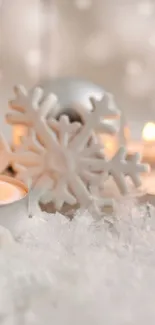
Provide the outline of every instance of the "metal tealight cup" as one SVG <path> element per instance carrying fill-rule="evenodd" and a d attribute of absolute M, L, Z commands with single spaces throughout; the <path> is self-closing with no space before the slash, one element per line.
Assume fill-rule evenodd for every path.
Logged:
<path fill-rule="evenodd" d="M 4 175 L 0 175 L 0 181 L 3 181 L 13 185 L 22 190 L 25 195 L 19 199 L 9 203 L 0 204 L 0 225 L 7 228 L 8 229 L 14 234 L 25 220 L 28 218 L 29 202 L 29 191 L 27 186 L 22 182 L 12 177 L 9 177 Z"/>

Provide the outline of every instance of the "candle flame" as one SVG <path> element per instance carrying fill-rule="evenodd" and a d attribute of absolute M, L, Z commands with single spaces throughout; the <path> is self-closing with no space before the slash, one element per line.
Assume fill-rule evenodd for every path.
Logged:
<path fill-rule="evenodd" d="M 149 123 L 146 123 L 143 129 L 142 134 L 142 138 L 146 141 L 155 141 L 155 123 L 151 122 L 147 122 Z"/>

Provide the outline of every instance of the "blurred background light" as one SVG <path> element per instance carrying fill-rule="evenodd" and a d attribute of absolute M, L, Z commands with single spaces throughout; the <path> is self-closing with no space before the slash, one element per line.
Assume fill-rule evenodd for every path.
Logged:
<path fill-rule="evenodd" d="M 138 5 L 138 10 L 139 14 L 143 15 L 147 17 L 148 17 L 154 13 L 155 7 L 155 3 L 154 5 L 153 1 L 141 1 Z"/>
<path fill-rule="evenodd" d="M 86 10 L 90 8 L 92 4 L 92 0 L 72 0 L 75 1 L 74 3 L 77 9 L 82 10 Z"/>
<path fill-rule="evenodd" d="M 143 68 L 140 62 L 138 61 L 137 61 L 132 60 L 128 62 L 126 66 L 126 73 L 129 75 L 136 76 L 142 74 L 143 70 Z"/>
<path fill-rule="evenodd" d="M 36 67 L 38 68 L 40 66 L 41 62 L 41 54 L 40 50 L 36 49 L 33 49 L 29 51 L 28 52 L 25 57 L 25 60 L 27 64 L 30 68 Z"/>
<path fill-rule="evenodd" d="M 5 0 L 0 7 L 0 70 L 1 74 L 0 93 L 0 99 L 2 122 L 3 127 L 3 117 L 7 109 L 7 101 L 12 95 L 12 89 L 15 83 L 24 83 L 28 88 L 45 76 L 51 78 L 59 76 L 75 76 L 91 80 L 99 84 L 114 94 L 120 107 L 125 111 L 126 118 L 129 122 L 136 119 L 135 114 L 140 119 L 145 119 L 146 115 L 150 114 L 150 120 L 155 119 L 154 113 L 155 101 L 154 89 L 155 85 L 155 2 L 150 0 L 75 0 Z"/>

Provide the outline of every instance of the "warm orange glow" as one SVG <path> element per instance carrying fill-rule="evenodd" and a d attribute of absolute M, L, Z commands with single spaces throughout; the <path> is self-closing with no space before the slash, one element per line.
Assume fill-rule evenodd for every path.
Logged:
<path fill-rule="evenodd" d="M 130 131 L 128 127 L 126 125 L 124 128 L 124 135 L 126 140 L 128 140 L 130 137 Z"/>
<path fill-rule="evenodd" d="M 15 125 L 13 129 L 13 146 L 16 147 L 20 146 L 21 142 L 22 142 L 22 138 L 26 135 L 27 135 L 28 129 L 26 126 L 20 125 Z"/>
<path fill-rule="evenodd" d="M 99 134 L 99 139 L 101 144 L 103 144 L 104 148 L 104 152 L 107 157 L 110 158 L 114 155 L 117 149 L 118 145 L 117 141 L 118 141 L 116 137 L 114 136 L 103 134 Z"/>
<path fill-rule="evenodd" d="M 145 125 L 142 132 L 142 136 L 143 140 L 148 141 L 148 142 L 151 141 L 151 142 L 154 141 L 155 141 L 155 123 L 151 122 L 149 122 L 146 124 Z"/>
<path fill-rule="evenodd" d="M 25 192 L 20 188 L 19 187 L 12 184 L 4 181 L 0 181 L 0 204 L 5 204 L 13 202 L 22 198 L 25 194 Z"/>

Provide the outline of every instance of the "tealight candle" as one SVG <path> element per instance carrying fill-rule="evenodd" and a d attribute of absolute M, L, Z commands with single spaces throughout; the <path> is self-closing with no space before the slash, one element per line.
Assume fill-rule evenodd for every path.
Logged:
<path fill-rule="evenodd" d="M 14 178 L 3 175 L 1 175 L 0 178 L 0 226 L 3 226 L 7 228 L 13 232 L 15 231 L 23 219 L 24 217 L 28 217 L 28 189 L 26 185 L 22 182 Z"/>
<path fill-rule="evenodd" d="M 0 205 L 2 204 L 6 204 L 11 203 L 20 199 L 24 196 L 25 196 L 26 192 L 23 189 L 16 185 L 9 183 L 5 181 L 0 180 Z"/>
<path fill-rule="evenodd" d="M 128 154 L 129 156 L 136 152 L 140 153 L 141 156 L 143 161 L 144 161 L 151 164 L 155 164 L 155 123 L 149 122 L 144 127 L 142 134 L 142 140 L 141 142 L 135 141 L 129 142 L 127 149 L 128 150 Z"/>

